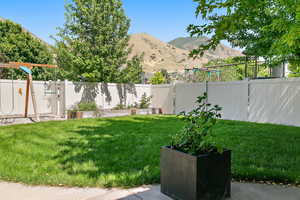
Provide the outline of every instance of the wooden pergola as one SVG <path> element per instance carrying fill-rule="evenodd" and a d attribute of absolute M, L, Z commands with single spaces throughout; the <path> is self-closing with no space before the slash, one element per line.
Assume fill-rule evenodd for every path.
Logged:
<path fill-rule="evenodd" d="M 25 108 L 24 117 L 27 118 L 28 116 L 29 97 L 29 93 L 31 90 L 31 92 L 33 107 L 36 119 L 39 121 L 39 114 L 37 110 L 37 105 L 35 96 L 34 89 L 32 81 L 33 81 L 31 71 L 33 67 L 50 68 L 57 68 L 57 65 L 39 64 L 28 63 L 18 62 L 10 62 L 8 63 L 0 63 L 0 68 L 9 68 L 27 70 L 25 71 L 27 74 L 26 93 L 25 102 Z"/>

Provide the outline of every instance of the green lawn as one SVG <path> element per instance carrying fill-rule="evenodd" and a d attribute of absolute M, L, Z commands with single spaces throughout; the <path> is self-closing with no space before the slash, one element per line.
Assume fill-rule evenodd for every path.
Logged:
<path fill-rule="evenodd" d="M 0 127 L 0 180 L 14 181 L 32 184 L 63 185 L 72 186 L 101 186 L 110 187 L 114 186 L 129 187 L 145 184 L 159 183 L 159 158 L 160 146 L 168 144 L 170 137 L 181 128 L 182 123 L 173 116 L 137 116 L 131 117 L 62 121 Z M 270 180 L 282 182 L 300 183 L 300 128 L 284 126 L 231 121 L 220 121 L 215 130 L 219 136 L 218 140 L 223 146 L 233 150 L 233 177 L 241 179 Z"/>

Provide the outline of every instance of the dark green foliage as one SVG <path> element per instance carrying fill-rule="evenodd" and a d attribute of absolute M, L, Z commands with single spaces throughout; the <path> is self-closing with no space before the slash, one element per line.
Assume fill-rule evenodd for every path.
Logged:
<path fill-rule="evenodd" d="M 231 0 L 193 0 L 199 4 L 196 10 L 196 15 L 205 20 L 205 23 L 198 25 L 189 25 L 188 30 L 192 36 L 212 35 L 211 40 L 206 44 L 202 45 L 197 49 L 192 51 L 191 55 L 195 56 L 199 54 L 202 56 L 205 50 L 214 49 L 223 40 L 228 40 L 234 46 L 244 48 L 247 55 L 263 56 L 277 63 L 287 59 L 292 56 L 300 58 L 300 0 L 262 0 L 258 1 L 248 0 L 239 0 L 235 1 Z"/>
<path fill-rule="evenodd" d="M 81 102 L 73 106 L 70 110 L 71 111 L 77 112 L 80 111 L 94 111 L 98 113 L 100 113 L 100 110 L 95 102 Z"/>
<path fill-rule="evenodd" d="M 58 64 L 68 72 L 69 79 L 74 80 L 80 80 L 92 82 L 120 82 L 120 67 L 126 64 L 127 58 L 129 52 L 128 45 L 128 37 L 127 33 L 129 28 L 129 19 L 125 16 L 121 1 L 119 0 L 73 0 L 73 2 L 66 4 L 66 22 L 63 28 L 61 28 L 56 41 L 57 51 L 57 58 Z"/>
<path fill-rule="evenodd" d="M 215 143 L 215 141 L 213 133 L 213 129 L 217 122 L 217 119 L 222 117 L 220 113 L 221 109 L 218 105 L 213 106 L 209 103 L 207 103 L 207 98 L 208 98 L 205 92 L 204 95 L 198 97 L 196 102 L 198 106 L 190 112 L 186 113 L 187 112 L 182 112 L 178 117 L 183 120 L 185 124 L 181 132 L 174 136 L 172 142 L 171 146 L 176 149 L 190 154 L 197 155 L 205 153 L 216 152 L 217 150 L 220 154 L 223 151 L 221 147 Z"/>
<path fill-rule="evenodd" d="M 0 62 L 8 62 L 12 61 L 19 62 L 25 62 L 43 64 L 53 64 L 53 53 L 51 47 L 25 30 L 19 25 L 15 23 L 8 20 L 0 20 Z M 33 68 L 33 80 L 53 80 L 54 70 L 52 69 Z M 26 78 L 26 75 L 19 70 L 11 69 L 0 69 L 0 79 L 10 79 L 12 74 L 14 79 L 19 79 Z"/>
<path fill-rule="evenodd" d="M 78 111 L 97 111 L 98 109 L 97 104 L 94 102 L 82 102 L 77 105 Z"/>
<path fill-rule="evenodd" d="M 142 63 L 144 55 L 143 53 L 141 56 L 134 56 L 131 60 L 127 61 L 127 66 L 126 68 L 122 70 L 121 77 L 122 75 L 121 79 L 123 83 L 129 83 L 140 84 L 142 81 L 143 70 Z"/>

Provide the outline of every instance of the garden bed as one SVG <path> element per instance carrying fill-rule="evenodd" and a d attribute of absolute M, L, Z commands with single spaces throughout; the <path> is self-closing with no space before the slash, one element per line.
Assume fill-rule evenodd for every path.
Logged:
<path fill-rule="evenodd" d="M 33 124 L 5 126 L 0 128 L 0 180 L 19 182 L 30 184 L 78 186 L 93 186 L 110 187 L 114 186 L 129 187 L 160 182 L 160 147 L 168 144 L 172 136 L 180 130 L 182 123 L 174 116 L 162 116 L 151 115 L 147 116 L 134 116 L 110 118 L 44 122 Z M 264 181 L 271 181 L 295 184 L 300 184 L 300 128 L 286 126 L 221 120 L 216 127 L 217 141 L 232 150 L 232 171 L 234 179 Z"/>
<path fill-rule="evenodd" d="M 161 109 L 153 108 L 148 108 L 144 109 L 119 109 L 121 110 L 115 109 L 108 109 L 96 111 L 68 111 L 68 119 L 83 119 L 90 118 L 109 117 L 116 117 L 134 115 L 143 115 L 158 114 L 162 114 Z"/>

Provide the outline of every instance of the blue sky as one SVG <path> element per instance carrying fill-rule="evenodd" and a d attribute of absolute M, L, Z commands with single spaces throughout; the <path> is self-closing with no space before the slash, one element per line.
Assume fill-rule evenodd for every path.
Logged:
<path fill-rule="evenodd" d="M 131 27 L 129 33 L 133 33 L 146 32 L 166 42 L 181 36 L 188 36 L 185 30 L 188 24 L 199 22 L 194 15 L 196 4 L 191 0 L 154 0 L 150 1 L 146 0 L 123 0 L 124 7 L 127 15 L 131 20 Z M 36 35 L 49 43 L 53 43 L 52 39 L 48 36 L 53 35 L 57 32 L 56 27 L 62 26 L 64 22 L 64 0 L 17 0 L 1 0 L 0 9 L 0 16 L 4 18 L 12 20 L 22 25 L 27 29 Z"/>

